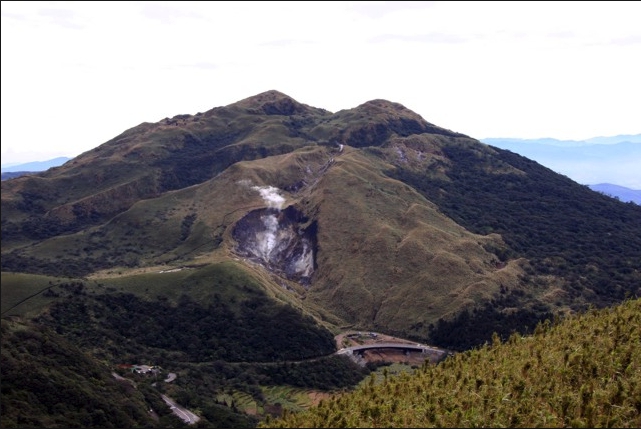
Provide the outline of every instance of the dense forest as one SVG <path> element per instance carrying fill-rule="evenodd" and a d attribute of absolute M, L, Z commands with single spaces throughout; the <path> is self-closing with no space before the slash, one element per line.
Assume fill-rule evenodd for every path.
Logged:
<path fill-rule="evenodd" d="M 15 320 L 1 319 L 2 357 L 2 411 L 0 419 L 2 428 L 17 427 L 58 427 L 62 428 L 99 427 L 150 427 L 153 421 L 146 412 L 148 408 L 144 392 L 134 388 L 128 383 L 119 382 L 113 378 L 107 368 L 94 359 L 86 355 L 77 347 L 52 331 Z M 166 424 L 182 423 L 167 411 L 162 417 Z M 168 407 L 161 407 L 158 411 L 163 412 Z"/>
<path fill-rule="evenodd" d="M 59 333 L 81 338 L 87 346 L 101 338 L 113 338 L 118 346 L 114 351 L 124 352 L 129 347 L 122 347 L 123 343 L 131 345 L 132 350 L 151 348 L 179 352 L 192 362 L 223 360 L 229 362 L 266 362 L 296 360 L 332 354 L 335 350 L 334 338 L 329 331 L 317 327 L 311 318 L 305 318 L 291 306 L 277 305 L 263 297 L 257 296 L 244 300 L 235 308 L 215 296 L 211 304 L 203 305 L 184 294 L 176 306 L 161 300 L 150 302 L 131 294 L 118 293 L 100 295 L 92 299 L 85 297 L 70 298 L 55 304 L 47 315 L 39 320 L 54 325 Z"/>

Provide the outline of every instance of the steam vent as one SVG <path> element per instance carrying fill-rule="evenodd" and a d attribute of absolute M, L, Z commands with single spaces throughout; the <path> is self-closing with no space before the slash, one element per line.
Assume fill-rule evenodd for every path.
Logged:
<path fill-rule="evenodd" d="M 237 254 L 261 264 L 269 270 L 290 280 L 296 281 L 302 284 L 308 284 L 314 270 L 316 235 L 316 222 L 304 227 L 308 220 L 294 206 L 290 206 L 285 209 L 267 208 L 255 210 L 249 213 L 236 224 L 233 231 L 233 237 L 237 243 Z"/>

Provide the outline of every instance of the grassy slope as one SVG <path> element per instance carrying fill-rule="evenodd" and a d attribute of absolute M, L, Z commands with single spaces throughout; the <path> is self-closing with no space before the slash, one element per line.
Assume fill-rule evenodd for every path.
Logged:
<path fill-rule="evenodd" d="M 54 277 L 29 274 L 1 272 L 1 279 L 0 291 L 1 302 L 0 306 L 2 316 L 17 315 L 31 316 L 39 314 L 54 298 L 46 293 L 53 285 L 63 283 L 63 279 Z"/>
<path fill-rule="evenodd" d="M 2 207 L 3 251 L 45 238 L 101 224 L 130 207 L 139 200 L 156 197 L 168 191 L 179 189 L 207 181 L 238 161 L 260 159 L 272 155 L 286 153 L 314 143 L 299 133 L 297 122 L 312 117 L 324 117 L 330 112 L 302 105 L 277 92 L 269 92 L 225 107 L 219 107 L 198 115 L 180 115 L 154 123 L 143 123 L 126 131 L 107 142 L 78 156 L 63 166 L 30 176 L 2 182 Z"/>
<path fill-rule="evenodd" d="M 440 213 L 436 207 L 411 188 L 398 181 L 390 180 L 382 172 L 388 165 L 362 152 L 348 148 L 335 160 L 312 193 L 312 204 L 318 204 L 319 235 L 318 272 L 308 296 L 309 300 L 328 306 L 344 319 L 361 327 L 400 332 L 417 323 L 427 325 L 448 314 L 481 298 L 488 298 L 499 290 L 500 281 L 513 285 L 517 284 L 518 267 L 510 267 L 499 272 L 494 264 L 497 257 L 484 249 L 483 244 L 502 245 L 499 236 L 481 236 L 470 233 Z"/>
<path fill-rule="evenodd" d="M 313 287 L 308 291 L 305 306 L 333 324 L 356 324 L 360 326 L 400 332 L 417 323 L 424 327 L 461 307 L 492 296 L 499 288 L 499 284 L 517 285 L 518 264 L 499 270 L 493 265 L 496 257 L 484 249 L 483 245 L 503 246 L 498 236 L 483 236 L 471 234 L 441 214 L 436 207 L 408 186 L 386 177 L 381 171 L 390 166 L 359 151 L 347 148 L 343 153 L 322 146 L 252 162 L 241 162 L 211 181 L 136 204 L 104 226 L 90 232 L 62 236 L 31 247 L 25 253 L 51 266 L 69 269 L 75 267 L 73 255 L 82 252 L 93 265 L 111 262 L 118 265 L 102 272 L 105 276 L 127 271 L 127 265 L 147 265 L 151 268 L 190 263 L 204 263 L 233 258 L 233 242 L 229 236 L 230 226 L 246 212 L 264 205 L 257 192 L 250 190 L 252 185 L 272 185 L 282 189 L 288 204 L 294 204 L 319 223 L 318 269 Z M 196 218 L 186 239 L 181 240 L 181 223 L 191 213 Z M 212 238 L 221 240 L 218 248 Z M 257 275 L 264 275 L 263 270 L 255 270 Z"/>

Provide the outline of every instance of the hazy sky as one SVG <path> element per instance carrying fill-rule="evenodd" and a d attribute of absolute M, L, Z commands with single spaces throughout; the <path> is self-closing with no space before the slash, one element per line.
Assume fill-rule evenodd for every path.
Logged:
<path fill-rule="evenodd" d="M 143 122 L 156 122 L 166 117 L 208 111 L 275 88 L 300 102 L 334 112 L 380 98 L 400 103 L 432 123 L 477 138 L 502 137 L 575 139 L 641 133 L 641 2 L 475 2 L 339 2 L 333 1 L 311 2 L 47 2 L 1 1 L 1 134 L 2 164 L 49 159 L 56 156 L 76 156 Z"/>

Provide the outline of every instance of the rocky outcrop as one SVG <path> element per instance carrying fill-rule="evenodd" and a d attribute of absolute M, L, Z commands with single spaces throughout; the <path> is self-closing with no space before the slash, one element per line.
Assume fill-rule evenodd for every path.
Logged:
<path fill-rule="evenodd" d="M 251 211 L 236 224 L 232 234 L 237 243 L 236 253 L 241 256 L 246 257 L 264 266 L 271 271 L 288 279 L 304 284 L 308 284 L 314 271 L 316 239 L 316 226 L 314 222 L 306 226 L 308 220 L 294 206 L 290 206 L 285 209 L 267 208 Z"/>

